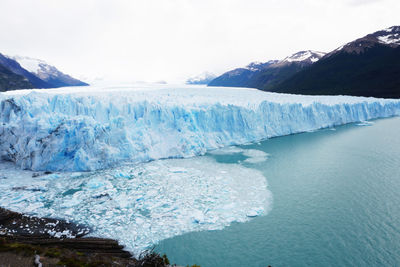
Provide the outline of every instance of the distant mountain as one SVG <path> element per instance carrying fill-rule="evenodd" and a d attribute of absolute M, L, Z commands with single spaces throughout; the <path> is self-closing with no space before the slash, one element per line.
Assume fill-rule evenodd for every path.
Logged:
<path fill-rule="evenodd" d="M 18 62 L 13 59 L 3 55 L 0 52 L 0 64 L 14 73 L 22 76 L 25 77 L 34 88 L 49 88 L 53 87 L 50 84 L 36 76 L 36 75 L 23 68 Z M 33 87 L 25 87 L 21 88 L 13 88 L 16 89 L 20 89 L 31 88 Z"/>
<path fill-rule="evenodd" d="M 260 62 L 254 62 L 250 64 L 243 68 L 238 68 L 227 72 L 218 77 L 208 83 L 208 86 L 217 86 L 240 87 L 250 87 L 251 81 L 252 78 L 263 70 L 269 67 L 269 66 L 278 62 L 277 60 L 272 60 L 264 63 Z"/>
<path fill-rule="evenodd" d="M 249 84 L 249 87 L 258 88 L 258 89 L 267 90 L 270 88 L 292 76 L 303 69 L 308 67 L 316 62 L 327 53 L 308 50 L 298 52 L 272 65 L 262 71 L 253 77 Z"/>
<path fill-rule="evenodd" d="M 43 61 L 26 57 L 18 57 L 20 56 L 12 57 L 6 56 L 0 53 L 0 91 L 33 88 L 53 88 L 67 86 L 83 86 L 87 84 L 61 72 L 53 66 L 49 65 Z"/>
<path fill-rule="evenodd" d="M 12 71 L 1 64 L 0 65 L 0 92 L 8 90 L 13 90 L 23 88 L 33 88 L 33 85 L 24 77 L 13 72 Z"/>
<path fill-rule="evenodd" d="M 394 26 L 383 30 L 381 30 L 346 44 L 336 49 L 311 66 L 297 73 L 291 77 L 269 88 L 263 88 L 270 91 L 286 93 L 320 95 L 335 95 L 342 94 L 346 95 L 365 96 L 392 98 L 400 98 L 400 26 Z"/>
<path fill-rule="evenodd" d="M 191 84 L 198 85 L 207 84 L 211 81 L 216 78 L 216 75 L 212 73 L 206 72 L 203 73 L 197 76 L 189 78 L 186 82 L 186 84 Z"/>
<path fill-rule="evenodd" d="M 42 80 L 48 83 L 52 87 L 77 86 L 87 86 L 88 84 L 74 78 L 68 75 L 61 72 L 57 68 L 46 63 L 45 61 L 37 59 L 26 57 L 16 56 L 11 59 L 16 60 L 22 67 Z"/>
<path fill-rule="evenodd" d="M 265 63 L 251 63 L 245 68 L 241 68 L 230 71 L 218 77 L 208 84 L 211 86 L 223 86 L 246 87 L 256 88 L 266 90 L 285 80 L 306 67 L 307 67 L 316 62 L 325 55 L 325 53 L 308 50 L 298 52 L 279 61 L 277 60 L 272 60 Z"/>

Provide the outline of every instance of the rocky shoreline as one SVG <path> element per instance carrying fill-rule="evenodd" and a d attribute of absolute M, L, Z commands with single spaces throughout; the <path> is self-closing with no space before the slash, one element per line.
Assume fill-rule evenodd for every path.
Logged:
<path fill-rule="evenodd" d="M 151 251 L 136 259 L 115 240 L 102 238 L 85 237 L 90 231 L 89 227 L 77 225 L 67 221 L 48 218 L 41 218 L 27 215 L 0 208 L 0 266 L 100 266 L 170 266 L 166 255 L 162 257 L 156 253 Z"/>

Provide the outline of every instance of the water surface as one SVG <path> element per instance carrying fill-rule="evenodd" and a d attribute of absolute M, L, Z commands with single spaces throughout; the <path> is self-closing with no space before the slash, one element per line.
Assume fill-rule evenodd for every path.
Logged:
<path fill-rule="evenodd" d="M 241 153 L 227 155 L 211 154 L 220 163 L 240 164 L 260 170 L 266 178 L 273 196 L 272 210 L 265 216 L 259 217 L 245 223 L 235 223 L 223 230 L 194 232 L 164 240 L 155 249 L 167 254 L 171 261 L 180 264 L 199 264 L 203 267 L 214 266 L 399 266 L 400 261 L 400 118 L 375 120 L 371 126 L 362 126 L 355 124 L 342 126 L 337 128 L 270 139 L 258 144 L 244 146 L 240 148 L 261 150 L 269 154 L 268 160 L 249 164 Z"/>

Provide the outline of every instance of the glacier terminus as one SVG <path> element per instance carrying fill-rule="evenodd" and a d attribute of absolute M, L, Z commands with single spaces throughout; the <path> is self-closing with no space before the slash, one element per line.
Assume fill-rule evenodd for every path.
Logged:
<path fill-rule="evenodd" d="M 246 88 L 220 88 L 197 86 L 140 85 L 136 86 L 69 88 L 38 90 L 22 90 L 0 94 L 0 153 L 1 159 L 13 162 L 22 169 L 58 171 L 90 171 L 114 166 L 122 162 L 144 162 L 165 158 L 185 158 L 203 154 L 207 151 L 222 147 L 258 141 L 267 138 L 314 130 L 348 123 L 398 115 L 400 114 L 400 100 L 342 96 L 310 96 L 268 93 Z"/>

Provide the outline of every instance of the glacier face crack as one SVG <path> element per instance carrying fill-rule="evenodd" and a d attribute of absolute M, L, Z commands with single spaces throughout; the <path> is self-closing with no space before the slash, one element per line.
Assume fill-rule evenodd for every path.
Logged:
<path fill-rule="evenodd" d="M 378 118 L 400 115 L 400 101 L 396 100 L 340 96 L 301 96 L 267 93 L 250 89 L 197 87 L 189 88 L 160 88 L 152 90 L 138 90 L 107 88 L 98 89 L 91 88 L 84 92 L 77 92 L 67 89 L 32 91 L 0 94 L 0 137 L 1 159 L 15 162 L 20 168 L 34 170 L 69 171 L 87 171 L 112 167 L 124 161 L 136 163 L 165 158 L 183 158 L 203 154 L 207 151 L 221 147 L 258 141 L 263 139 Z"/>

